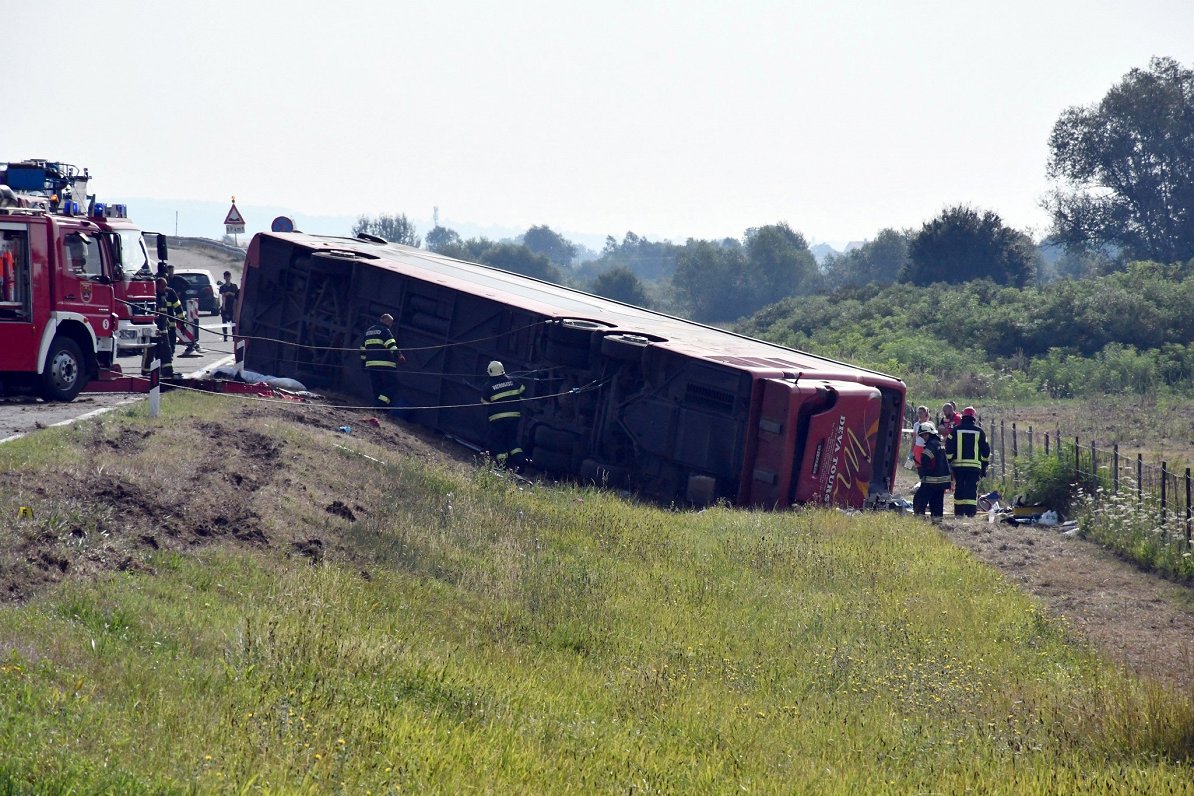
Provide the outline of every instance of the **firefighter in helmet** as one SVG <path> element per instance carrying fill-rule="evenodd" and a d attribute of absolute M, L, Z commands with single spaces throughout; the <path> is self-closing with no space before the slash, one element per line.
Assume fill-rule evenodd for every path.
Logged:
<path fill-rule="evenodd" d="M 521 414 L 519 406 L 525 387 L 506 373 L 503 363 L 495 360 L 488 363 L 487 372 L 490 378 L 483 392 L 482 400 L 488 407 L 490 454 L 499 466 L 504 466 L 516 472 L 528 463 L 519 440 L 519 429 Z"/>
<path fill-rule="evenodd" d="M 978 425 L 976 411 L 972 406 L 963 408 L 960 421 L 946 441 L 946 452 L 953 471 L 955 483 L 954 500 L 954 516 L 975 516 L 977 512 L 977 486 L 980 479 L 986 475 L 990 459 L 990 449 L 984 430 Z"/>
<path fill-rule="evenodd" d="M 392 331 L 394 319 L 388 312 L 380 316 L 377 323 L 372 325 L 366 330 L 360 349 L 360 357 L 362 365 L 369 377 L 375 403 L 379 407 L 394 409 L 398 394 L 397 366 L 405 362 L 404 354 L 398 349 L 396 339 Z"/>
<path fill-rule="evenodd" d="M 174 376 L 172 363 L 176 341 L 176 322 L 181 313 L 181 302 L 174 290 L 169 287 L 166 279 L 158 277 L 155 282 L 156 292 L 155 325 L 157 330 L 153 344 L 147 349 L 143 358 L 142 375 L 148 375 L 151 361 L 155 353 L 161 364 L 161 375 L 168 378 Z"/>
<path fill-rule="evenodd" d="M 950 468 L 947 457 L 936 428 L 930 420 L 919 422 L 917 432 L 923 443 L 919 461 L 917 464 L 920 483 L 913 500 L 913 513 L 920 517 L 927 509 L 933 522 L 938 523 L 943 519 L 944 494 L 951 481 Z"/>

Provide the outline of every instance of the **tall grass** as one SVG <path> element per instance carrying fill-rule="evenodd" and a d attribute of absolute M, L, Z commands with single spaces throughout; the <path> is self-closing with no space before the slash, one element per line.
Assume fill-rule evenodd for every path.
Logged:
<path fill-rule="evenodd" d="M 921 524 L 893 514 L 858 516 L 819 511 L 767 514 L 718 508 L 696 513 L 637 506 L 608 494 L 566 487 L 528 489 L 480 469 L 461 475 L 356 442 L 359 449 L 390 465 L 335 451 L 336 437 L 287 426 L 287 455 L 326 463 L 309 485 L 385 483 L 385 490 L 355 492 L 366 510 L 356 523 L 311 511 L 297 495 L 278 503 L 297 537 L 317 529 L 329 552 L 320 565 L 273 550 L 209 547 L 196 554 L 156 553 L 145 571 L 67 583 L 32 603 L 0 610 L 0 791 L 325 793 L 454 792 L 1077 793 L 1193 792 L 1194 708 L 1190 696 L 1128 678 L 1077 644 L 1066 628 L 1000 577 Z"/>

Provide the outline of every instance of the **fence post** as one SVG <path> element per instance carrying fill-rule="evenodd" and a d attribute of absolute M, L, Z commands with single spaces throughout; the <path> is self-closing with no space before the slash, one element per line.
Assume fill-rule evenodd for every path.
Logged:
<path fill-rule="evenodd" d="M 1028 428 L 1027 436 L 1028 450 L 1028 457 L 1031 459 L 1033 456 L 1033 427 L 1030 425 Z"/>
<path fill-rule="evenodd" d="M 1143 495 L 1142 485 L 1143 479 L 1143 454 L 1139 452 L 1137 456 L 1136 469 L 1137 493 L 1138 505 L 1142 505 Z"/>
<path fill-rule="evenodd" d="M 1185 468 L 1185 496 L 1186 500 L 1185 521 L 1185 534 L 1187 549 L 1191 544 L 1192 519 L 1191 498 L 1191 467 Z"/>
<path fill-rule="evenodd" d="M 1001 418 L 1000 423 L 1000 435 L 999 452 L 1001 468 L 1001 476 L 1006 477 L 1005 437 L 1005 427 L 1004 422 Z"/>
<path fill-rule="evenodd" d="M 1091 456 L 1091 471 L 1092 479 L 1097 487 L 1098 478 L 1098 474 L 1096 444 L 1094 439 L 1092 439 L 1090 448 Z"/>
<path fill-rule="evenodd" d="M 1119 460 L 1118 443 L 1113 443 L 1113 495 L 1118 495 L 1119 479 Z"/>
<path fill-rule="evenodd" d="M 1074 465 L 1075 481 L 1081 481 L 1080 462 L 1080 441 L 1078 437 L 1074 437 Z"/>
<path fill-rule="evenodd" d="M 1044 432 L 1044 440 L 1045 454 L 1047 457 L 1050 453 L 1050 436 L 1048 432 Z"/>
<path fill-rule="evenodd" d="M 1056 445 L 1057 451 L 1057 455 L 1059 459 L 1062 457 L 1062 444 L 1060 430 L 1058 426 L 1055 430 L 1055 434 L 1054 438 Z"/>
<path fill-rule="evenodd" d="M 1165 527 L 1167 511 L 1167 487 L 1168 481 L 1167 462 L 1162 460 L 1161 467 L 1161 487 L 1160 510 L 1160 523 L 1162 527 L 1163 537 L 1167 543 L 1168 533 Z"/>
<path fill-rule="evenodd" d="M 1012 429 L 1012 454 L 1013 458 L 1018 458 L 1018 444 L 1017 427 L 1016 422 L 1013 421 L 1011 425 Z"/>

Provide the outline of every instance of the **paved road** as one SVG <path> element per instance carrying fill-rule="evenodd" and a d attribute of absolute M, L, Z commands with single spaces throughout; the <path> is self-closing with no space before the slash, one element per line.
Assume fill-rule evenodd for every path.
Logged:
<path fill-rule="evenodd" d="M 37 398 L 22 396 L 0 398 L 0 442 L 23 435 L 41 428 L 72 422 L 115 407 L 145 399 L 145 394 L 113 393 L 83 393 L 71 403 L 48 403 Z M 221 335 L 207 329 L 201 329 L 199 341 L 204 354 L 190 357 L 176 357 L 174 362 L 176 374 L 189 377 L 222 364 L 230 364 L 234 358 L 231 338 L 225 342 Z M 140 374 L 141 355 L 121 356 L 118 361 L 126 374 Z M 200 321 L 201 326 L 215 328 L 219 325 L 219 318 L 202 317 Z M 185 349 L 180 345 L 178 353 Z"/>

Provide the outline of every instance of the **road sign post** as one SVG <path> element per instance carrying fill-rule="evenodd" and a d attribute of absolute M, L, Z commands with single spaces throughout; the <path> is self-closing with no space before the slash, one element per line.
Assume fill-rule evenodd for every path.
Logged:
<path fill-rule="evenodd" d="M 236 242 L 236 235 L 245 233 L 245 221 L 235 204 L 235 195 L 232 198 L 232 205 L 226 216 L 224 223 L 226 227 L 226 234 L 234 236 L 234 245 Z"/>

